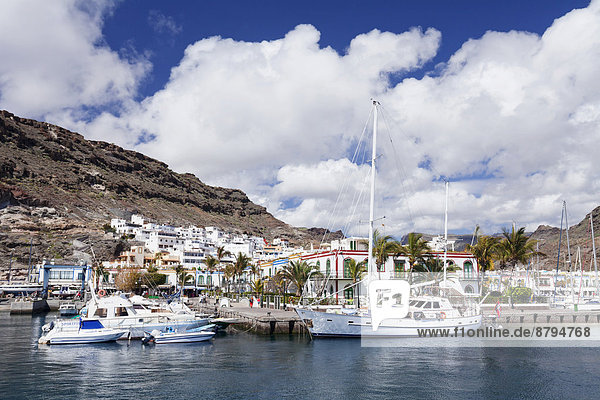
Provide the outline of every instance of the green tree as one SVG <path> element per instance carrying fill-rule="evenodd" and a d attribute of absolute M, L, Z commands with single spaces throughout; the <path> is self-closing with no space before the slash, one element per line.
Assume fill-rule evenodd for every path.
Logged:
<path fill-rule="evenodd" d="M 251 291 L 257 295 L 261 295 L 259 294 L 263 293 L 265 283 L 263 279 L 255 279 L 251 284 Z"/>
<path fill-rule="evenodd" d="M 250 273 L 252 274 L 253 278 L 260 277 L 262 270 L 258 264 L 251 264 L 250 267 Z"/>
<path fill-rule="evenodd" d="M 204 263 L 206 266 L 206 270 L 210 277 L 211 275 L 212 277 L 212 273 L 216 271 L 218 268 L 219 260 L 213 256 L 212 255 L 208 255 L 205 260 Z M 211 283 L 209 290 L 210 288 L 212 291 L 212 278 L 210 281 Z"/>
<path fill-rule="evenodd" d="M 187 273 L 182 265 L 178 265 L 175 269 L 178 285 L 180 285 L 182 292 L 182 296 L 183 294 L 183 289 L 186 283 L 190 281 L 193 281 L 194 277 L 193 275 Z"/>
<path fill-rule="evenodd" d="M 226 250 L 225 250 L 224 246 L 218 246 L 217 249 L 216 253 L 216 257 L 218 261 L 218 265 L 219 271 L 224 272 L 225 272 L 226 268 L 222 263 L 223 259 L 232 255 L 230 251 Z M 228 291 L 229 289 L 229 280 L 228 282 Z"/>
<path fill-rule="evenodd" d="M 167 276 L 163 274 L 155 272 L 148 272 L 144 274 L 143 274 L 141 278 L 141 281 L 149 287 L 149 288 L 154 289 L 160 285 L 166 284 Z"/>
<path fill-rule="evenodd" d="M 401 247 L 400 243 L 394 239 L 389 235 L 381 235 L 378 230 L 375 230 L 373 234 L 373 245 L 372 256 L 377 267 L 377 271 L 380 272 L 383 266 L 384 266 L 390 255 L 396 254 L 400 251 Z"/>
<path fill-rule="evenodd" d="M 224 269 L 223 272 L 223 276 L 225 280 L 227 283 L 227 292 L 230 292 L 230 287 L 234 278 L 235 278 L 235 265 L 233 264 L 227 264 Z"/>
<path fill-rule="evenodd" d="M 104 281 L 108 282 L 108 279 L 109 275 L 102 264 L 101 263 L 97 263 L 95 269 L 96 289 L 101 289 L 102 284 Z"/>
<path fill-rule="evenodd" d="M 141 274 L 139 268 L 121 268 L 115 278 L 115 286 L 120 290 L 124 292 L 131 292 L 135 289 L 139 288 L 140 284 L 140 280 Z"/>
<path fill-rule="evenodd" d="M 360 282 L 367 271 L 365 261 L 358 262 L 354 259 L 349 259 L 347 266 L 348 277 L 352 279 L 352 283 L 355 290 L 353 291 L 355 300 L 355 304 L 360 308 L 360 302 L 359 285 L 356 283 Z"/>
<path fill-rule="evenodd" d="M 240 281 L 243 274 L 247 267 L 249 267 L 251 260 L 246 254 L 240 252 L 235 256 L 234 269 L 234 277 L 238 279 L 236 279 L 238 292 L 240 292 Z"/>
<path fill-rule="evenodd" d="M 501 267 L 511 266 L 513 270 L 518 265 L 523 265 L 527 263 L 530 258 L 536 255 L 544 255 L 535 250 L 537 241 L 528 237 L 525 233 L 525 227 L 521 227 L 516 232 L 514 226 L 510 232 L 505 227 L 503 230 L 503 238 L 499 245 L 499 256 L 501 263 Z"/>
<path fill-rule="evenodd" d="M 318 276 L 322 274 L 319 271 L 316 266 L 307 263 L 306 261 L 297 260 L 289 262 L 280 272 L 284 278 L 295 285 L 296 289 L 296 295 L 301 297 L 304 286 L 311 276 Z"/>
<path fill-rule="evenodd" d="M 494 259 L 498 258 L 498 253 L 500 249 L 500 240 L 498 237 L 488 236 L 480 236 L 475 246 L 467 245 L 466 250 L 472 253 L 477 262 L 478 268 L 481 273 L 481 287 L 485 279 L 485 273 L 494 269 Z"/>
<path fill-rule="evenodd" d="M 426 241 L 422 238 L 422 234 L 414 233 L 409 233 L 406 245 L 401 245 L 397 253 L 398 255 L 402 255 L 408 257 L 409 267 L 409 274 L 412 274 L 413 269 L 417 263 L 425 263 L 426 256 L 430 249 Z"/>
<path fill-rule="evenodd" d="M 268 290 L 272 290 L 282 296 L 287 290 L 287 285 L 289 285 L 289 280 L 286 280 L 283 274 L 280 271 L 268 278 L 267 286 Z"/>
<path fill-rule="evenodd" d="M 434 257 L 427 257 L 422 262 L 418 263 L 413 266 L 412 271 L 413 272 L 419 273 L 418 281 L 434 281 L 438 282 L 443 279 L 444 265 L 443 259 L 441 259 Z M 447 261 L 446 266 L 446 272 L 454 272 L 461 269 L 457 265 L 452 262 Z"/>

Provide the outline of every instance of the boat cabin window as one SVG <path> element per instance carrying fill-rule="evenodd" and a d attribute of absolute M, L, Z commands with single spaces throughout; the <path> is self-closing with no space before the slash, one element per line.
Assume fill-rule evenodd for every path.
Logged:
<path fill-rule="evenodd" d="M 125 307 L 115 307 L 115 316 L 126 316 L 128 315 L 127 310 Z"/>
<path fill-rule="evenodd" d="M 410 300 L 409 303 L 410 306 L 415 306 L 417 302 L 416 300 Z"/>
<path fill-rule="evenodd" d="M 107 309 L 105 308 L 97 308 L 94 314 L 94 316 L 105 317 L 107 316 Z"/>
<path fill-rule="evenodd" d="M 433 308 L 440 308 L 440 306 L 439 302 L 433 302 Z"/>
<path fill-rule="evenodd" d="M 143 305 L 139 304 L 134 304 L 133 307 L 135 310 L 144 310 L 146 309 Z"/>
<path fill-rule="evenodd" d="M 425 302 L 423 301 L 417 301 L 416 305 L 415 306 L 415 307 L 420 308 L 422 307 Z"/>
<path fill-rule="evenodd" d="M 426 303 L 424 307 L 425 308 L 430 309 L 432 304 L 431 302 L 426 302 Z"/>

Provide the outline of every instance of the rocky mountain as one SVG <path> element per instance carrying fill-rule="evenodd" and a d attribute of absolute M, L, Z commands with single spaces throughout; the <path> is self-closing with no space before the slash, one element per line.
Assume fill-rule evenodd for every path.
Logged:
<path fill-rule="evenodd" d="M 275 218 L 263 207 L 252 203 L 241 190 L 208 186 L 193 175 L 175 173 L 164 163 L 134 151 L 126 150 L 111 143 L 87 140 L 81 135 L 52 124 L 18 117 L 6 111 L 0 111 L 0 270 L 7 271 L 12 256 L 13 269 L 18 269 L 28 265 L 30 251 L 34 262 L 47 258 L 75 260 L 91 256 L 92 248 L 97 258 L 110 258 L 127 245 L 103 231 L 102 226 L 114 218 L 127 218 L 134 213 L 139 213 L 156 222 L 178 225 L 216 226 L 226 230 L 262 236 L 268 239 L 282 237 L 301 245 L 320 241 L 323 231 L 318 228 L 294 228 Z"/>
<path fill-rule="evenodd" d="M 546 269 L 555 269 L 557 265 L 559 244 L 559 239 L 561 239 L 561 251 L 559 267 L 562 269 L 568 268 L 568 264 L 564 260 L 568 260 L 567 235 L 567 230 L 563 228 L 562 239 L 560 237 L 560 228 L 544 225 L 540 225 L 530 237 L 539 241 L 539 250 L 546 255 L 540 259 L 541 268 Z M 579 266 L 575 266 L 577 250 L 580 249 L 582 262 L 584 271 L 594 270 L 593 262 L 592 241 L 590 221 L 590 213 L 588 213 L 579 223 L 568 228 L 568 234 L 573 268 L 577 267 L 579 270 Z M 600 206 L 591 211 L 594 228 L 594 237 L 600 236 Z M 598 258 L 598 243 L 596 240 L 596 255 Z"/>

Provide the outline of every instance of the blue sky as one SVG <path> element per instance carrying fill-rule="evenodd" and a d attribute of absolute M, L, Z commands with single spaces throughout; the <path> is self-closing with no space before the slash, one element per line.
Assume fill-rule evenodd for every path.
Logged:
<path fill-rule="evenodd" d="M 558 0 L 521 1 L 517 0 L 499 1 L 464 0 L 458 1 L 437 0 L 368 2 L 364 1 L 302 1 L 298 2 L 280 1 L 237 1 L 169 2 L 157 0 L 137 0 L 118 2 L 113 12 L 104 22 L 104 38 L 112 49 L 134 49 L 138 52 L 150 51 L 153 70 L 140 86 L 139 97 L 150 96 L 162 87 L 168 80 L 171 68 L 179 62 L 186 47 L 199 39 L 215 36 L 253 42 L 281 38 L 294 27 L 300 24 L 313 24 L 321 33 L 320 46 L 330 46 L 340 53 L 344 53 L 351 39 L 360 34 L 375 29 L 393 32 L 402 32 L 416 26 L 436 28 L 442 32 L 443 38 L 438 53 L 426 66 L 407 74 L 413 76 L 422 76 L 425 72 L 433 73 L 437 64 L 445 61 L 469 39 L 481 37 L 486 31 L 499 31 L 522 30 L 541 34 L 554 20 L 572 9 L 588 6 L 589 0 L 562 1 Z M 155 27 L 157 15 L 169 20 L 174 29 Z"/>
<path fill-rule="evenodd" d="M 369 165 L 349 160 L 369 118 L 371 97 L 381 101 L 386 130 L 379 139 L 377 217 L 386 216 L 384 230 L 397 236 L 412 231 L 440 233 L 443 225 L 444 189 L 440 176 L 450 177 L 450 232 L 471 232 L 477 224 L 486 232 L 497 232 L 513 222 L 532 231 L 540 224 L 559 224 L 562 200 L 568 201 L 571 221 L 579 221 L 600 202 L 600 170 L 595 149 L 600 138 L 600 1 L 459 1 L 193 2 L 84 0 L 6 0 L 0 18 L 0 107 L 21 116 L 48 121 L 82 133 L 86 138 L 112 142 L 159 159 L 178 172 L 192 172 L 207 184 L 239 188 L 278 218 L 296 226 L 344 227 L 347 234 L 364 234 L 364 191 Z"/>

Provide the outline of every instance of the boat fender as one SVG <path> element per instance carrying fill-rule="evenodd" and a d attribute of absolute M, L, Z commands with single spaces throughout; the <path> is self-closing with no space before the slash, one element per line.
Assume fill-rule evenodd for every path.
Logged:
<path fill-rule="evenodd" d="M 98 296 L 100 297 L 104 297 L 106 295 L 106 291 L 103 289 L 102 289 L 98 291 Z"/>
<path fill-rule="evenodd" d="M 439 317 L 440 315 L 440 319 L 446 319 L 446 315 L 445 312 L 440 312 Z"/>

